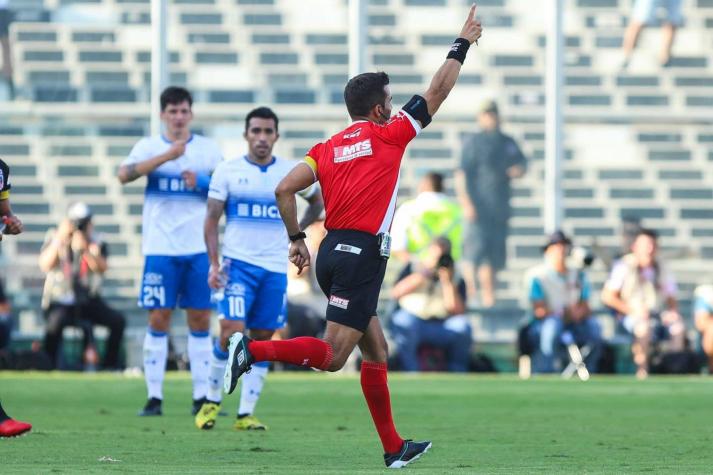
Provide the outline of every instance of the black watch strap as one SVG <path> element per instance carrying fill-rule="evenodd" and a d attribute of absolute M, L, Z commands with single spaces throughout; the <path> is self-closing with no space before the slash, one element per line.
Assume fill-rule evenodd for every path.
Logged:
<path fill-rule="evenodd" d="M 299 233 L 292 235 L 289 236 L 290 241 L 293 242 L 303 239 L 304 239 L 307 237 L 305 233 L 303 232 L 299 232 Z"/>

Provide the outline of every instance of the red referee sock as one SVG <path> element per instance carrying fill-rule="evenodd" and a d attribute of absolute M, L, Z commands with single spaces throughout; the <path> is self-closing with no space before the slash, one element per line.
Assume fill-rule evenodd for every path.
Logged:
<path fill-rule="evenodd" d="M 297 337 L 287 340 L 251 341 L 248 348 L 256 362 L 267 361 L 276 361 L 325 370 L 330 366 L 333 356 L 333 351 L 331 345 L 322 340 L 311 337 Z"/>
<path fill-rule="evenodd" d="M 369 362 L 363 361 L 361 367 L 361 383 L 363 392 L 385 452 L 388 453 L 394 453 L 400 451 L 402 447 L 403 440 L 397 432 L 393 422 L 391 409 L 390 396 L 387 381 L 387 367 L 386 363 Z"/>

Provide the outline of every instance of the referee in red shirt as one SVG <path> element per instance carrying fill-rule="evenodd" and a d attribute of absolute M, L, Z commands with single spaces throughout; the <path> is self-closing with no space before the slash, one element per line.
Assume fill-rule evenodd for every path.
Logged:
<path fill-rule="evenodd" d="M 308 337 L 279 341 L 253 341 L 237 332 L 230 339 L 230 361 L 225 374 L 226 391 L 233 392 L 240 375 L 249 370 L 252 362 L 279 361 L 331 371 L 340 370 L 357 344 L 362 352 L 361 386 L 383 447 L 386 467 L 399 468 L 418 458 L 432 446 L 429 441 L 417 442 L 402 439 L 394 427 L 387 381 L 387 346 L 376 311 L 379 293 L 389 255 L 389 231 L 393 217 L 399 181 L 400 164 L 406 147 L 430 121 L 455 84 L 468 49 L 481 35 L 482 28 L 473 4 L 458 39 L 452 44 L 446 60 L 436 73 L 424 96 L 415 96 L 391 119 L 392 103 L 388 74 L 382 72 L 361 74 L 348 81 L 343 96 L 353 123 L 325 142 L 315 145 L 304 159 L 305 166 L 297 166 L 281 181 L 275 192 L 280 212 L 291 241 L 289 259 L 300 271 L 310 264 L 310 255 L 296 217 L 295 194 L 318 180 L 324 197 L 327 235 L 319 249 L 316 272 L 321 289 L 329 299 L 324 340 Z"/>

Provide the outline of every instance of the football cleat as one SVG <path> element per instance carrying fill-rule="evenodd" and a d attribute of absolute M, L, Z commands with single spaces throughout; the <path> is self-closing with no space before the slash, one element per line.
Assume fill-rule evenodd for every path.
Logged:
<path fill-rule="evenodd" d="M 202 406 L 195 416 L 195 423 L 198 429 L 207 430 L 212 429 L 215 425 L 217 417 L 220 411 L 220 404 L 212 402 L 206 401 Z"/>
<path fill-rule="evenodd" d="M 400 451 L 396 453 L 385 453 L 384 456 L 385 464 L 387 468 L 401 468 L 418 459 L 432 447 L 432 443 L 428 441 L 415 442 L 409 439 L 404 441 L 403 445 Z"/>
<path fill-rule="evenodd" d="M 259 421 L 256 417 L 252 415 L 247 416 L 236 419 L 234 426 L 235 430 L 268 430 L 268 427 Z"/>
<path fill-rule="evenodd" d="M 250 371 L 253 362 L 253 358 L 248 349 L 248 345 L 252 340 L 240 332 L 236 332 L 229 338 L 229 356 L 224 375 L 224 391 L 228 394 L 232 394 L 237 385 L 238 380 L 241 375 Z"/>
<path fill-rule="evenodd" d="M 0 423 L 0 437 L 15 437 L 23 434 L 30 431 L 32 429 L 32 425 L 28 423 L 23 422 L 12 419 L 6 419 Z"/>
<path fill-rule="evenodd" d="M 150 398 L 147 402 L 144 408 L 137 414 L 142 417 L 149 416 L 162 416 L 162 400 L 157 398 Z"/>

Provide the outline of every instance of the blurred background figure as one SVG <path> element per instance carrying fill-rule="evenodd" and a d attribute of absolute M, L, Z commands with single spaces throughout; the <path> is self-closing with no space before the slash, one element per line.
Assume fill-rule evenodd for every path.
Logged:
<path fill-rule="evenodd" d="M 109 333 L 102 365 L 104 369 L 120 369 L 119 355 L 125 324 L 124 316 L 107 305 L 100 295 L 104 273 L 108 270 L 107 256 L 107 246 L 94 231 L 91 209 L 85 203 L 79 202 L 70 206 L 66 217 L 57 228 L 49 230 L 39 257 L 40 268 L 46 275 L 42 301 L 46 321 L 45 350 L 56 368 L 60 360 L 62 334 L 65 327 L 72 326 L 80 328 L 84 333 L 84 364 L 91 365 L 97 364 L 97 352 L 92 328 L 96 325 L 108 327 Z"/>
<path fill-rule="evenodd" d="M 491 308 L 495 303 L 496 274 L 506 266 L 506 244 L 510 214 L 511 179 L 523 176 L 526 164 L 524 156 L 515 141 L 501 131 L 501 124 L 497 104 L 493 101 L 487 101 L 481 105 L 478 121 L 480 132 L 467 137 L 463 143 L 460 167 L 456 172 L 456 190 L 467 225 L 467 234 L 465 250 L 464 276 L 466 280 L 469 300 L 476 299 L 476 273 L 480 292 L 480 305 Z"/>
<path fill-rule="evenodd" d="M 400 260 L 405 262 L 411 259 L 419 260 L 430 252 L 430 245 L 439 237 L 446 237 L 451 243 L 451 255 L 455 261 L 459 260 L 461 255 L 463 226 L 461 209 L 457 203 L 445 195 L 443 184 L 444 179 L 442 174 L 435 172 L 428 172 L 419 182 L 417 196 L 410 200 L 405 201 L 396 211 L 391 231 L 392 237 L 392 253 Z"/>
<path fill-rule="evenodd" d="M 636 47 L 640 34 L 645 26 L 653 24 L 657 19 L 657 11 L 659 7 L 664 7 L 666 14 L 662 23 L 662 42 L 658 60 L 661 67 L 668 67 L 671 62 L 671 52 L 676 30 L 684 23 L 681 8 L 683 0 L 635 0 L 630 21 L 624 35 L 623 46 L 624 60 L 622 64 L 622 70 L 626 70 L 630 63 L 633 52 Z"/>
<path fill-rule="evenodd" d="M 289 266 L 287 273 L 288 280 L 287 289 L 287 325 L 276 333 L 282 338 L 291 338 L 302 336 L 322 337 L 326 325 L 325 313 L 327 305 L 327 300 L 319 288 L 313 265 L 299 273 L 295 266 Z M 309 225 L 305 231 L 307 235 L 306 242 L 311 254 L 315 256 L 326 233 L 323 217 Z M 290 368 L 304 370 L 304 367 L 293 366 Z"/>
<path fill-rule="evenodd" d="M 596 319 L 592 317 L 589 302 L 591 287 L 587 273 L 582 269 L 568 266 L 567 258 L 572 242 L 562 231 L 557 231 L 550 235 L 543 248 L 544 262 L 530 269 L 526 274 L 526 285 L 533 319 L 529 324 L 527 330 L 528 345 L 532 354 L 532 370 L 536 373 L 549 373 L 560 369 L 566 345 L 575 344 L 579 347 L 587 346 L 588 356 L 584 359 L 589 372 L 596 372 L 602 348 L 601 329 Z"/>
<path fill-rule="evenodd" d="M 602 290 L 602 302 L 615 311 L 626 331 L 633 337 L 632 350 L 637 377 L 644 378 L 649 375 L 651 354 L 653 350 L 652 344 L 668 340 L 668 351 L 682 351 L 685 346 L 685 327 L 679 311 L 676 298 L 677 286 L 675 279 L 658 256 L 658 236 L 655 231 L 641 228 L 632 245 L 632 252 L 622 257 L 614 266 Z"/>
<path fill-rule="evenodd" d="M 9 27 L 13 20 L 14 14 L 10 7 L 10 0 L 0 0 L 0 48 L 2 55 L 2 61 L 1 78 L 7 85 L 9 98 L 14 100 L 15 91 L 13 77 L 13 69 L 11 45 L 9 35 Z"/>
<path fill-rule="evenodd" d="M 465 312 L 465 284 L 456 276 L 454 261 L 451 254 L 451 242 L 446 238 L 441 237 L 434 240 L 419 259 L 407 265 L 391 292 L 391 296 L 398 301 L 398 309 L 391 319 L 391 333 L 397 347 L 397 353 L 401 368 L 407 371 L 420 371 L 419 351 L 423 345 L 443 350 L 446 356 L 446 367 L 448 371 L 463 372 L 468 371 L 472 343 L 471 328 Z"/>
<path fill-rule="evenodd" d="M 701 335 L 701 347 L 707 358 L 708 370 L 709 374 L 713 374 L 713 285 L 701 285 L 696 288 L 694 293 L 695 299 L 694 305 L 695 323 L 697 329 Z"/>

